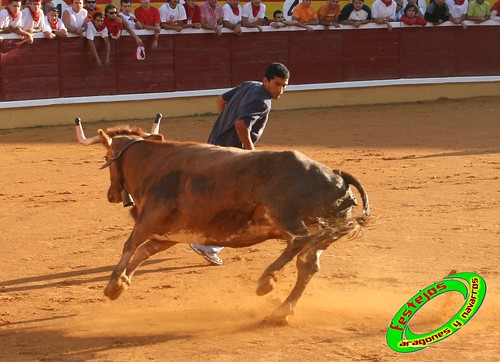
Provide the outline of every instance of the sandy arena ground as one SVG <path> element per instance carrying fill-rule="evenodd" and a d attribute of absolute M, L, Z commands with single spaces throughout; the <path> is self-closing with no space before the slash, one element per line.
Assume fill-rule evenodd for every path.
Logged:
<path fill-rule="evenodd" d="M 259 298 L 254 292 L 259 275 L 279 254 L 284 244 L 273 240 L 247 249 L 225 249 L 221 254 L 227 265 L 213 268 L 183 243 L 152 258 L 137 271 L 131 288 L 112 303 L 102 293 L 133 224 L 126 208 L 107 202 L 108 170 L 97 170 L 103 162 L 104 148 L 99 146 L 84 147 L 76 143 L 71 113 L 66 126 L 1 131 L 0 201 L 4 210 L 0 213 L 0 261 L 3 272 L 0 282 L 0 361 L 435 361 L 491 361 L 499 357 L 500 270 L 498 262 L 500 254 L 500 98 L 481 98 L 464 101 L 442 101 L 414 104 L 369 106 L 273 112 L 259 149 L 296 149 L 331 167 L 347 170 L 357 176 L 368 190 L 376 226 L 365 230 L 363 238 L 337 241 L 322 255 L 322 268 L 309 285 L 287 327 L 272 327 L 259 324 L 287 294 L 294 282 L 296 265 L 292 262 L 281 272 L 274 292 Z M 414 354 L 397 354 L 386 345 L 385 334 L 389 322 L 403 304 L 421 289 L 441 279 L 452 270 L 476 272 L 485 278 L 488 290 L 484 304 L 474 318 L 455 335 Z M 455 291 L 434 299 L 415 316 L 410 325 L 415 332 L 424 333 L 442 325 L 464 302 Z M 164 114 L 162 133 L 171 139 L 205 141 L 215 116 L 169 119 L 166 110 Z M 113 124 L 85 124 L 88 137 Z M 149 130 L 151 120 L 133 123 Z"/>

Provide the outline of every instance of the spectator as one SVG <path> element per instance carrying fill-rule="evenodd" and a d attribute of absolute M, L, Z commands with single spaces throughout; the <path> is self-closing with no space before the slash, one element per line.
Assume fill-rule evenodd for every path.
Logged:
<path fill-rule="evenodd" d="M 404 10 L 404 15 L 400 21 L 409 26 L 425 26 L 427 25 L 427 21 L 425 19 L 421 18 L 417 15 L 418 13 L 418 6 L 414 4 L 407 4 L 407 5 Z"/>
<path fill-rule="evenodd" d="M 467 20 L 475 22 L 477 24 L 481 23 L 490 19 L 491 11 L 491 7 L 488 1 L 482 0 L 473 0 L 468 4 L 467 17 L 466 15 Z"/>
<path fill-rule="evenodd" d="M 395 19 L 393 20 L 397 21 L 400 21 L 404 14 L 403 5 L 403 0 L 396 0 L 396 4 L 397 4 L 396 8 Z"/>
<path fill-rule="evenodd" d="M 26 8 L 22 10 L 22 29 L 27 32 L 31 33 L 35 33 L 42 32 L 45 22 L 45 17 L 43 12 L 41 9 L 41 0 L 28 0 Z"/>
<path fill-rule="evenodd" d="M 129 35 L 135 39 L 137 46 L 143 46 L 142 40 L 137 36 L 126 20 L 118 16 L 118 11 L 115 5 L 109 3 L 105 8 L 105 13 L 104 24 L 107 28 L 109 37 L 115 40 L 119 39 L 124 29 L 128 32 Z"/>
<path fill-rule="evenodd" d="M 119 10 L 121 11 L 119 15 L 122 18 L 127 22 L 131 29 L 135 29 L 136 27 L 136 22 L 137 20 L 134 14 L 131 13 L 131 0 L 120 0 L 121 9 Z"/>
<path fill-rule="evenodd" d="M 185 0 L 184 7 L 186 12 L 187 20 L 184 25 L 184 27 L 189 28 L 193 28 L 200 29 L 201 27 L 201 12 L 200 7 L 196 4 L 196 0 Z"/>
<path fill-rule="evenodd" d="M 42 9 L 45 15 L 47 15 L 49 9 L 53 7 L 55 7 L 52 1 L 50 0 L 43 0 L 42 3 Z"/>
<path fill-rule="evenodd" d="M 45 18 L 45 23 L 43 31 L 46 38 L 49 39 L 53 39 L 57 37 L 67 37 L 68 33 L 66 28 L 62 20 L 58 16 L 59 10 L 53 6 L 46 9 L 47 14 Z"/>
<path fill-rule="evenodd" d="M 96 37 L 100 37 L 104 40 L 105 49 L 104 64 L 107 65 L 110 63 L 110 45 L 108 37 L 108 31 L 104 23 L 104 17 L 102 13 L 96 12 L 93 16 L 93 21 L 88 24 L 86 32 L 86 37 L 88 41 L 89 46 L 98 66 L 102 66 L 103 64 L 97 52 L 94 41 Z"/>
<path fill-rule="evenodd" d="M 424 17 L 426 20 L 434 25 L 439 25 L 449 20 L 449 10 L 447 5 L 444 0 L 435 0 L 429 4 L 429 5 L 426 9 Z"/>
<path fill-rule="evenodd" d="M 316 11 L 312 5 L 312 0 L 304 0 L 293 9 L 292 15 L 292 19 L 298 22 L 307 26 L 307 31 L 313 31 L 313 28 L 310 27 L 310 25 L 319 25 L 319 20 Z"/>
<path fill-rule="evenodd" d="M 319 23 L 321 25 L 329 27 L 330 26 L 339 27 L 338 20 L 340 13 L 340 9 L 339 0 L 327 0 L 326 4 L 320 7 L 317 12 Z"/>
<path fill-rule="evenodd" d="M 207 0 L 202 4 L 200 5 L 201 19 L 201 24 L 203 29 L 212 30 L 219 36 L 220 36 L 222 32 L 223 18 L 223 14 L 221 5 L 217 4 L 217 0 Z"/>
<path fill-rule="evenodd" d="M 87 16 L 88 18 L 88 22 L 92 22 L 93 20 L 93 16 L 96 12 L 103 13 L 102 9 L 96 5 L 96 0 L 84 0 L 84 9 L 86 9 L 88 14 Z"/>
<path fill-rule="evenodd" d="M 423 8 L 418 4 L 418 0 L 408 0 L 407 3 L 408 4 L 412 4 L 416 5 L 418 9 L 418 13 L 417 16 L 423 18 L 425 17 L 425 12 Z"/>
<path fill-rule="evenodd" d="M 500 21 L 500 1 L 496 1 L 494 5 L 491 8 L 491 13 L 490 18 L 491 20 Z"/>
<path fill-rule="evenodd" d="M 87 10 L 83 8 L 83 0 L 73 0 L 71 5 L 72 6 L 64 10 L 62 19 L 69 33 L 73 33 L 82 36 L 86 29 L 88 21 L 87 16 Z"/>
<path fill-rule="evenodd" d="M 447 4 L 449 9 L 449 21 L 455 24 L 460 25 L 465 29 L 468 28 L 464 22 L 466 20 L 468 5 L 468 0 L 447 0 Z"/>
<path fill-rule="evenodd" d="M 152 47 L 153 50 L 157 48 L 159 38 L 159 34 L 161 30 L 160 25 L 161 21 L 159 11 L 154 7 L 150 5 L 150 0 L 140 0 L 141 6 L 136 9 L 134 13 L 137 20 L 136 25 L 136 29 L 141 29 L 152 30 L 154 33 Z"/>
<path fill-rule="evenodd" d="M 385 24 L 390 31 L 392 28 L 391 22 L 395 20 L 397 4 L 394 0 L 377 0 L 372 4 L 371 11 L 372 21 L 377 24 L 381 25 Z"/>
<path fill-rule="evenodd" d="M 287 20 L 285 19 L 283 11 L 279 10 L 275 10 L 273 14 L 273 18 L 271 22 L 270 21 L 269 26 L 276 28 L 280 28 L 288 26 L 294 26 L 298 24 L 296 21 Z"/>
<path fill-rule="evenodd" d="M 265 24 L 265 20 L 266 6 L 260 2 L 262 0 L 251 0 L 251 1 L 242 6 L 242 26 L 249 28 L 257 28 L 260 32 L 264 31 L 262 26 Z"/>
<path fill-rule="evenodd" d="M 339 21 L 341 24 L 354 26 L 354 27 L 358 28 L 362 25 L 369 23 L 371 19 L 371 11 L 369 7 L 364 4 L 364 0 L 353 0 L 353 2 L 348 4 L 343 7 L 341 13 L 339 17 Z"/>
<path fill-rule="evenodd" d="M 168 1 L 159 8 L 159 12 L 161 21 L 160 26 L 163 29 L 170 30 L 174 30 L 178 32 L 182 31 L 183 27 L 183 23 L 188 19 L 185 12 L 185 8 L 179 4 L 179 0 L 166 0 Z"/>
<path fill-rule="evenodd" d="M 21 36 L 21 41 L 17 44 L 20 45 L 26 43 L 32 44 L 33 42 L 32 34 L 23 30 L 22 28 L 22 14 L 20 10 L 21 8 L 21 0 L 8 0 L 8 3 L 6 7 L 0 11 L 0 34 L 4 34 L 13 33 L 17 34 Z M 1 36 L 0 39 L 1 42 Z"/>
<path fill-rule="evenodd" d="M 223 26 L 229 29 L 232 29 L 235 34 L 241 35 L 242 8 L 239 4 L 239 0 L 230 0 L 222 7 L 223 13 Z"/>

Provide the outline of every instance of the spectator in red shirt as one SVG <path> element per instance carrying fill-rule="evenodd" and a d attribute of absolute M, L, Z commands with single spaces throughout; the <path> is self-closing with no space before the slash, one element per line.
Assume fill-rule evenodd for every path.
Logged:
<path fill-rule="evenodd" d="M 134 14 L 137 19 L 136 26 L 137 29 L 141 29 L 152 30 L 154 33 L 152 47 L 153 50 L 157 48 L 158 44 L 159 34 L 161 30 L 160 24 L 161 22 L 160 15 L 158 9 L 150 5 L 150 0 L 140 0 L 141 6 L 135 10 Z"/>
<path fill-rule="evenodd" d="M 137 36 L 128 23 L 128 22 L 123 20 L 118 14 L 117 7 L 113 4 L 108 4 L 105 8 L 105 15 L 104 24 L 108 30 L 109 37 L 116 40 L 121 36 L 123 28 L 135 39 L 137 46 L 143 46 L 142 40 Z"/>
<path fill-rule="evenodd" d="M 183 5 L 185 9 L 187 17 L 187 21 L 184 25 L 185 28 L 193 28 L 200 29 L 201 27 L 201 12 L 200 7 L 196 4 L 196 0 L 185 0 L 185 2 Z"/>

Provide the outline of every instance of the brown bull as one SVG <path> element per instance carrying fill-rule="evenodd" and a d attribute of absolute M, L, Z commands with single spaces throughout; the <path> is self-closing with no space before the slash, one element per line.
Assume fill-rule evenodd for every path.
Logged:
<path fill-rule="evenodd" d="M 280 307 L 268 318 L 278 322 L 287 320 L 311 278 L 319 269 L 319 256 L 331 243 L 348 234 L 355 235 L 369 219 L 370 212 L 367 194 L 361 184 L 350 174 L 329 168 L 295 151 L 249 151 L 197 143 L 165 141 L 162 135 L 146 133 L 139 129 L 119 128 L 98 131 L 98 135 L 87 140 L 77 118 L 77 136 L 81 144 L 102 143 L 107 150 L 105 167 L 109 165 L 111 184 L 108 193 L 108 201 L 116 203 L 122 202 L 134 204 L 131 211 L 136 223 L 125 245 L 122 257 L 112 274 L 104 292 L 112 301 L 130 286 L 132 276 L 139 265 L 153 255 L 176 244 L 176 234 L 189 233 L 196 235 L 196 242 L 207 245 L 217 245 L 227 247 L 246 247 L 274 238 L 285 240 L 288 244 L 283 253 L 265 270 L 258 283 L 257 294 L 264 295 L 272 290 L 276 272 L 296 256 L 298 273 L 296 284 L 290 294 Z M 363 201 L 363 213 L 357 217 L 352 217 L 350 212 L 356 201 L 348 185 L 353 185 L 359 192 Z M 158 116 L 151 133 L 158 132 L 161 115 Z"/>

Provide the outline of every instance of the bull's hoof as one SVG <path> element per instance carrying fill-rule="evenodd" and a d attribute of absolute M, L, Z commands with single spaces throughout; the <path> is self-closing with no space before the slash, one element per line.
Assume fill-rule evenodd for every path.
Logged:
<path fill-rule="evenodd" d="M 262 320 L 261 324 L 265 326 L 280 327 L 288 326 L 289 324 L 288 316 L 283 317 L 279 317 L 272 315 L 268 317 L 267 317 L 263 320 Z"/>
<path fill-rule="evenodd" d="M 111 300 L 116 300 L 126 289 L 127 291 L 129 284 L 130 286 L 130 280 L 125 276 L 123 276 L 119 279 L 112 279 L 105 288 L 104 291 L 105 296 L 106 296 Z"/>
<path fill-rule="evenodd" d="M 257 296 L 262 296 L 267 294 L 271 292 L 273 290 L 274 286 L 274 282 L 276 282 L 276 278 L 275 277 L 271 275 L 266 275 L 268 276 L 263 276 L 259 281 L 256 291 Z"/>

